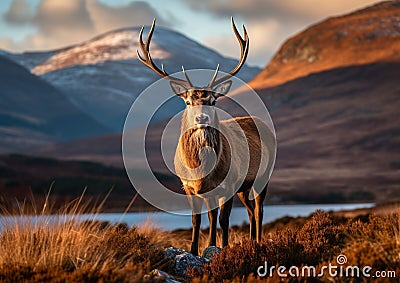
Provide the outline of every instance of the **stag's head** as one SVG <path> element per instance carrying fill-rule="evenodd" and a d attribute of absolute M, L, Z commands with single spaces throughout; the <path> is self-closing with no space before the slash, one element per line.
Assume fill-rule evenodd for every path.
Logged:
<path fill-rule="evenodd" d="M 243 65 L 247 56 L 249 48 L 249 39 L 244 24 L 243 27 L 244 38 L 242 38 L 238 31 L 232 17 L 232 27 L 241 49 L 241 54 L 240 59 L 237 65 L 233 70 L 219 78 L 218 78 L 219 64 L 217 67 L 213 76 L 207 86 L 201 87 L 193 86 L 182 65 L 182 69 L 185 79 L 179 79 L 168 74 L 165 70 L 162 64 L 161 69 L 156 66 L 151 57 L 149 46 L 154 31 L 155 23 L 154 19 L 145 43 L 142 38 L 144 26 L 142 28 L 139 37 L 139 44 L 142 54 L 137 51 L 138 57 L 140 61 L 151 69 L 160 76 L 169 80 L 172 91 L 185 101 L 186 107 L 184 114 L 184 128 L 205 128 L 210 127 L 217 128 L 219 121 L 214 106 L 218 98 L 225 95 L 229 92 L 232 82 L 229 78 L 237 73 Z"/>

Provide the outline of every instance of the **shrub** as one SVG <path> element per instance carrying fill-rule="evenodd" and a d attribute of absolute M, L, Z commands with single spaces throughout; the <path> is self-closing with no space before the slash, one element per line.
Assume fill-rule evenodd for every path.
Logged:
<path fill-rule="evenodd" d="M 327 261 L 339 254 L 345 243 L 346 235 L 346 230 L 344 226 L 334 222 L 330 215 L 322 211 L 315 211 L 312 215 L 310 220 L 306 222 L 304 226 L 297 232 L 297 242 L 303 246 L 306 257 L 304 263 L 311 265 L 315 265 L 322 261 Z"/>
<path fill-rule="evenodd" d="M 206 265 L 203 272 L 191 271 L 187 274 L 199 282 L 206 280 L 217 282 L 222 282 L 226 280 L 237 282 L 272 282 L 281 282 L 281 278 L 275 277 L 260 279 L 256 274 L 258 267 L 267 261 L 268 266 L 282 265 L 287 267 L 292 266 L 301 267 L 305 265 L 310 266 L 320 266 L 333 261 L 340 254 L 345 254 L 349 260 L 348 264 L 362 266 L 369 265 L 378 270 L 395 270 L 399 275 L 400 269 L 400 214 L 384 217 L 380 216 L 358 217 L 354 219 L 334 218 L 323 211 L 317 211 L 300 228 L 289 224 L 286 228 L 268 234 L 268 238 L 264 237 L 262 243 L 256 243 L 255 241 L 245 240 L 224 249 L 220 254 L 215 256 L 212 262 Z M 311 282 L 321 280 L 329 281 L 329 278 L 291 278 L 292 282 Z M 379 282 L 390 282 L 390 278 L 383 279 Z"/>
<path fill-rule="evenodd" d="M 105 225 L 95 222 L 86 222 L 82 224 L 73 221 L 64 223 L 60 222 L 53 225 L 39 220 L 40 224 L 31 222 L 16 222 L 5 227 L 0 237 L 0 281 L 29 281 L 33 282 L 46 281 L 73 282 L 97 282 L 101 279 L 108 282 L 141 282 L 143 274 L 164 260 L 163 250 L 154 243 L 149 236 L 144 235 L 136 228 L 129 229 L 123 225 Z"/>

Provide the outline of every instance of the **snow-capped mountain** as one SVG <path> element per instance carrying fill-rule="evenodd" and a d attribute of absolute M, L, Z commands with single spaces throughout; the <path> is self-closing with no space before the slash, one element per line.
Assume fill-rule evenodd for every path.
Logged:
<path fill-rule="evenodd" d="M 54 53 L 48 60 L 39 64 L 33 68 L 32 72 L 37 75 L 41 75 L 60 69 L 76 65 L 92 65 L 109 61 L 132 60 L 137 60 L 136 51 L 139 48 L 138 43 L 138 38 L 139 34 L 134 30 L 127 29 L 110 32 L 83 43 L 65 49 Z M 156 43 L 152 42 L 152 57 L 155 59 L 163 59 L 172 55 L 161 48 Z"/>
<path fill-rule="evenodd" d="M 117 131 L 121 130 L 127 113 L 134 99 L 149 85 L 160 78 L 138 60 L 136 53 L 140 28 L 135 28 L 127 28 L 109 32 L 77 45 L 72 46 L 58 50 L 44 53 L 13 54 L 8 57 L 29 68 L 34 73 L 64 92 L 68 99 L 77 107 L 102 124 Z M 219 63 L 222 71 L 230 71 L 237 63 L 237 59 L 226 58 L 181 34 L 165 28 L 156 27 L 151 44 L 152 57 L 158 65 L 164 64 L 169 73 L 180 72 L 182 64 L 187 69 L 214 69 Z M 238 73 L 238 77 L 245 81 L 252 79 L 261 69 L 255 67 L 243 66 L 242 70 Z M 179 103 L 171 103 L 171 107 L 178 109 L 183 106 Z M 148 26 L 143 32 L 145 38 L 149 30 Z"/>

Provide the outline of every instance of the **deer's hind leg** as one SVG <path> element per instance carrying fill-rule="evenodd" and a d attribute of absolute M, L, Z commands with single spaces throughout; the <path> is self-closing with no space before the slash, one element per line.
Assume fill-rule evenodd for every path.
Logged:
<path fill-rule="evenodd" d="M 255 209 L 255 201 L 254 199 L 250 200 L 249 196 L 252 189 L 250 187 L 250 189 L 240 192 L 237 193 L 237 195 L 245 207 L 246 207 L 249 219 L 250 225 L 250 239 L 256 239 L 256 228 Z"/>
<path fill-rule="evenodd" d="M 262 233 L 263 215 L 264 209 L 263 211 L 264 206 L 264 202 L 267 192 L 267 185 L 265 185 L 264 189 L 260 191 L 252 190 L 255 195 L 254 199 L 255 201 L 255 208 L 254 213 L 255 211 L 256 231 L 256 238 L 257 242 L 260 242 L 262 237 Z"/>

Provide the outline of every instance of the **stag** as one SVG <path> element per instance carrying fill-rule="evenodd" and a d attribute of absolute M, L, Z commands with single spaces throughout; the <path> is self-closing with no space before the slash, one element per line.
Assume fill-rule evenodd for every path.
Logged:
<path fill-rule="evenodd" d="M 137 51 L 138 59 L 161 77 L 169 80 L 172 91 L 186 102 L 186 107 L 182 117 L 181 132 L 175 155 L 174 162 L 176 172 L 180 178 L 185 192 L 192 208 L 192 236 L 191 253 L 198 255 L 198 245 L 201 220 L 201 210 L 204 203 L 206 204 L 210 225 L 208 246 L 216 246 L 216 229 L 218 212 L 220 208 L 219 222 L 222 232 L 222 245 L 227 247 L 229 235 L 229 219 L 235 193 L 247 209 L 250 225 L 250 238 L 260 241 L 262 234 L 263 204 L 266 195 L 269 176 L 273 166 L 276 143 L 274 134 L 267 125 L 258 118 L 249 116 L 220 121 L 215 104 L 218 98 L 225 95 L 229 92 L 232 82 L 229 78 L 237 73 L 245 62 L 249 48 L 249 38 L 243 24 L 243 37 L 239 34 L 232 17 L 232 28 L 241 48 L 241 55 L 237 66 L 231 71 L 218 78 L 219 64 L 207 87 L 197 87 L 193 86 L 182 65 L 184 80 L 167 74 L 162 64 L 161 69 L 154 64 L 150 52 L 150 43 L 155 25 L 155 19 L 144 43 L 142 37 L 144 27 L 140 30 L 139 43 L 142 55 Z"/>

